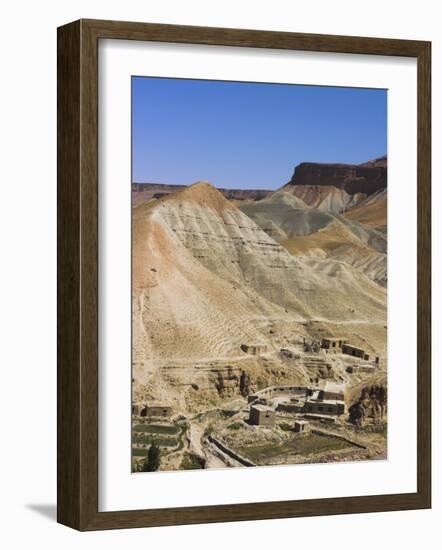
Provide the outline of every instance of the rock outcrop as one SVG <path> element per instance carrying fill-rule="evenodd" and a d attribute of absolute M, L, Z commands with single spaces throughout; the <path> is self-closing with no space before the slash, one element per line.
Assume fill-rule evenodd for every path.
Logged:
<path fill-rule="evenodd" d="M 357 165 L 347 164 L 338 164 L 316 163 L 305 162 L 298 165 L 295 169 L 292 177 L 287 185 L 300 186 L 332 186 L 338 189 L 342 189 L 350 195 L 361 193 L 369 195 L 387 187 L 387 167 L 378 159 L 375 161 L 370 161 L 366 163 Z"/>
<path fill-rule="evenodd" d="M 365 386 L 362 389 L 359 399 L 349 407 L 349 420 L 354 424 L 362 426 L 367 418 L 372 418 L 376 422 L 383 420 L 387 411 L 387 387 L 385 383 Z"/>

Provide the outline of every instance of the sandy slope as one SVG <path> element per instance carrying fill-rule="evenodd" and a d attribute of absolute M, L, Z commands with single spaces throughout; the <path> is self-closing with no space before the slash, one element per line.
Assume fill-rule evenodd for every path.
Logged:
<path fill-rule="evenodd" d="M 348 219 L 353 221 L 357 221 L 368 226 L 385 231 L 387 224 L 387 191 L 386 189 L 368 198 L 359 205 L 345 212 L 344 216 Z"/>

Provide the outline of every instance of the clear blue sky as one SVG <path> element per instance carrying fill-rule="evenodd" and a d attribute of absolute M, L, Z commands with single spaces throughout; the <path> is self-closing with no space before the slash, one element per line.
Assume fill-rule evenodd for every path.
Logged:
<path fill-rule="evenodd" d="M 302 162 L 331 162 L 360 163 L 387 153 L 387 91 L 383 90 L 194 80 L 139 77 L 132 77 L 132 150 L 133 181 L 178 184 L 189 184 L 206 179 L 218 187 L 235 188 L 278 188 L 289 180 L 296 165 Z"/>

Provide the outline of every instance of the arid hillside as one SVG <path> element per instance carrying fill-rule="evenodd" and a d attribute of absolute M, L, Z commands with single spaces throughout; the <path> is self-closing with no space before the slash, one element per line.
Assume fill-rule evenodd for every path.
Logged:
<path fill-rule="evenodd" d="M 358 205 L 344 213 L 345 218 L 352 220 L 373 228 L 386 232 L 387 224 L 387 190 L 385 189 L 369 197 Z"/>
<path fill-rule="evenodd" d="M 145 382 L 154 373 L 158 374 L 158 366 L 179 362 L 181 366 L 213 360 L 242 358 L 241 345 L 249 343 L 262 343 L 271 353 L 279 350 L 271 325 L 281 323 L 295 334 L 309 336 L 308 323 L 321 323 L 322 330 L 341 324 L 340 332 L 365 333 L 363 340 L 379 353 L 383 353 L 384 327 L 386 320 L 386 291 L 356 269 L 340 261 L 311 257 L 293 256 L 210 184 L 202 182 L 153 202 L 143 204 L 133 210 L 133 285 L 134 377 Z M 154 381 L 158 390 L 165 377 L 157 376 Z"/>
<path fill-rule="evenodd" d="M 294 256 L 308 256 L 338 260 L 353 266 L 378 283 L 385 286 L 387 279 L 386 236 L 372 227 L 331 212 L 325 212 L 306 205 L 301 199 L 281 190 L 260 201 L 248 204 L 238 205 L 240 209 L 258 224 L 263 230 L 286 248 Z M 368 203 L 365 208 L 371 208 Z"/>
<path fill-rule="evenodd" d="M 359 204 L 362 201 L 366 199 L 367 195 L 360 193 L 352 195 L 348 193 L 344 190 L 331 185 L 324 186 L 318 185 L 293 185 L 288 183 L 279 190 L 294 196 L 300 199 L 307 205 L 319 211 L 331 213 L 340 213 Z"/>

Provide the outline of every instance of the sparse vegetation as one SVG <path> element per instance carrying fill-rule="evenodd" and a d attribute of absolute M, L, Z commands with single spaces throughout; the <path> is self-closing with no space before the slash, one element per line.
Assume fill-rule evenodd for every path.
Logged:
<path fill-rule="evenodd" d="M 228 429 L 233 430 L 238 430 L 244 425 L 240 422 L 234 422 L 228 426 Z"/>
<path fill-rule="evenodd" d="M 293 425 L 286 423 L 280 423 L 279 426 L 283 431 L 293 431 Z"/>
<path fill-rule="evenodd" d="M 191 453 L 186 452 L 183 457 L 181 464 L 181 469 L 186 470 L 203 469 L 204 466 L 200 458 L 195 455 Z"/>

